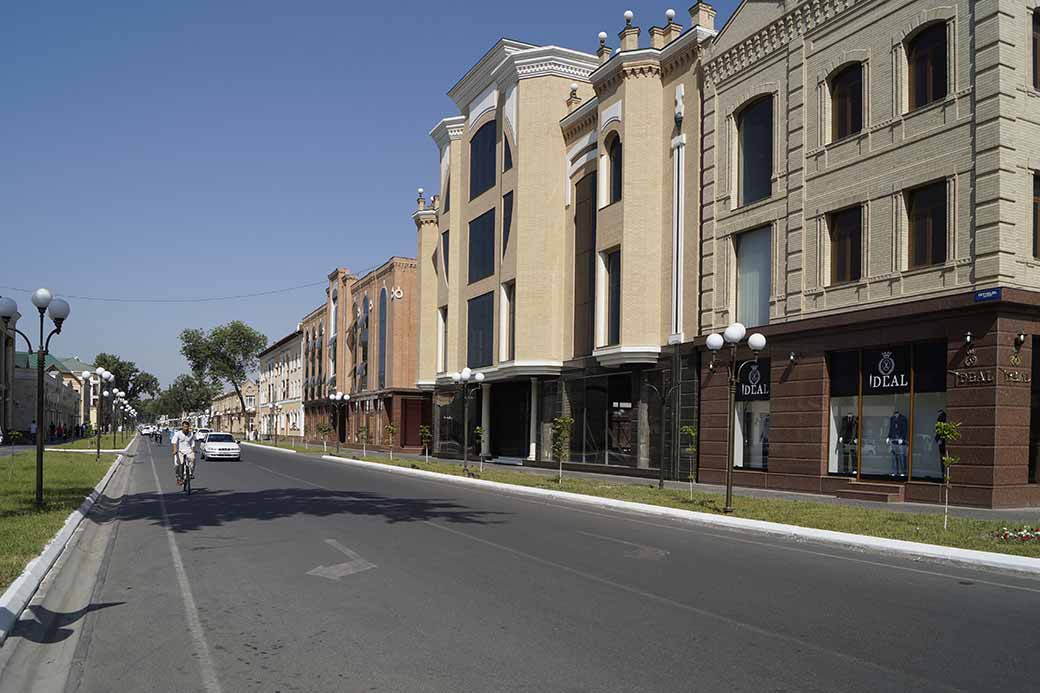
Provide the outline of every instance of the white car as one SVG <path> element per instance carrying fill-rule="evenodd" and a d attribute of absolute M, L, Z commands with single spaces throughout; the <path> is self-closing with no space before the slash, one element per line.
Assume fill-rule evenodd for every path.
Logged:
<path fill-rule="evenodd" d="M 238 443 L 230 433 L 218 432 L 209 432 L 201 443 L 201 460 L 217 460 L 221 459 L 240 460 L 240 447 Z"/>

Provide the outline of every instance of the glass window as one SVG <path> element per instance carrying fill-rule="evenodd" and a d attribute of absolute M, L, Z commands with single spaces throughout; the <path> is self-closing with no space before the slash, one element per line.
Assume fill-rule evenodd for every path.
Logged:
<path fill-rule="evenodd" d="M 489 292 L 468 301 L 467 340 L 467 365 L 472 368 L 488 366 L 492 364 L 493 333 L 494 319 L 494 297 L 493 292 Z"/>
<path fill-rule="evenodd" d="M 440 330 L 438 348 L 438 372 L 445 372 L 447 368 L 448 320 L 448 308 L 446 306 L 439 308 Z"/>
<path fill-rule="evenodd" d="M 830 214 L 829 221 L 831 240 L 831 284 L 855 281 L 861 279 L 862 210 L 858 206 Z"/>
<path fill-rule="evenodd" d="M 504 286 L 505 299 L 507 303 L 507 319 L 506 332 L 507 336 L 506 353 L 506 359 L 511 361 L 515 359 L 515 282 L 510 282 Z"/>
<path fill-rule="evenodd" d="M 443 204 L 443 212 L 447 212 L 450 211 L 451 201 L 451 182 L 450 177 L 446 180 L 445 188 Z"/>
<path fill-rule="evenodd" d="M 1034 88 L 1040 89 L 1040 12 L 1032 12 L 1032 51 L 1033 73 L 1033 84 Z"/>
<path fill-rule="evenodd" d="M 496 143 L 497 133 L 495 121 L 490 121 L 477 130 L 470 142 L 470 196 L 471 200 L 495 185 L 496 170 Z"/>
<path fill-rule="evenodd" d="M 1037 469 L 1040 456 L 1040 337 L 1034 336 L 1031 340 L 1031 369 L 1032 376 L 1030 386 L 1030 439 L 1028 467 L 1028 483 L 1037 483 L 1038 479 Z"/>
<path fill-rule="evenodd" d="M 946 238 L 947 231 L 946 208 L 946 181 L 940 181 L 909 191 L 906 195 L 909 226 L 909 268 L 913 268 L 944 263 L 947 257 Z"/>
<path fill-rule="evenodd" d="M 947 28 L 945 23 L 938 23 L 919 32 L 908 44 L 907 51 L 909 74 L 909 101 L 911 110 L 917 109 L 944 98 L 947 93 Z"/>
<path fill-rule="evenodd" d="M 856 63 L 847 66 L 832 77 L 830 86 L 832 104 L 832 139 L 836 141 L 854 134 L 859 133 L 862 129 L 862 64 Z"/>
<path fill-rule="evenodd" d="M 829 440 L 828 472 L 832 474 L 855 475 L 858 467 L 859 409 L 859 352 L 840 352 L 829 355 L 828 366 L 830 383 Z"/>
<path fill-rule="evenodd" d="M 380 292 L 379 315 L 378 382 L 379 389 L 383 389 L 386 385 L 387 325 L 387 315 L 388 305 L 386 288 L 382 288 Z"/>
<path fill-rule="evenodd" d="M 769 324 L 769 302 L 771 278 L 771 227 L 766 226 L 739 235 L 736 239 L 737 263 L 737 320 L 747 326 L 759 326 Z"/>
<path fill-rule="evenodd" d="M 591 354 L 594 348 L 596 263 L 596 222 L 597 218 L 596 199 L 597 182 L 595 174 L 588 174 L 578 181 L 575 188 L 574 222 L 575 226 L 574 269 L 574 356 L 583 356 Z"/>
<path fill-rule="evenodd" d="M 469 255 L 468 282 L 472 283 L 492 275 L 494 271 L 495 259 L 494 255 L 495 239 L 495 210 L 491 209 L 469 223 Z"/>
<path fill-rule="evenodd" d="M 621 250 L 615 250 L 608 253 L 606 258 L 608 286 L 607 307 L 607 345 L 616 345 L 620 343 L 621 293 Z"/>
<path fill-rule="evenodd" d="M 764 470 L 768 468 L 769 443 L 770 389 L 770 363 L 768 359 L 760 359 L 756 361 L 745 362 L 739 365 L 740 378 L 735 395 L 734 426 L 734 466 L 745 469 Z"/>
<path fill-rule="evenodd" d="M 944 474 L 941 458 L 945 451 L 935 435 L 935 425 L 937 421 L 947 422 L 946 404 L 947 356 L 945 342 L 914 344 L 913 351 L 914 383 L 912 442 L 912 476 L 915 480 L 942 481 Z"/>
<path fill-rule="evenodd" d="M 863 350 L 861 365 L 862 407 L 860 445 L 860 476 L 867 477 L 907 478 L 908 466 L 910 395 L 910 349 L 905 346 L 883 349 Z"/>
<path fill-rule="evenodd" d="M 504 256 L 508 248 L 508 244 L 510 236 L 513 211 L 513 192 L 510 192 L 503 196 L 503 229 L 502 254 Z"/>
<path fill-rule="evenodd" d="M 769 96 L 755 101 L 742 109 L 737 118 L 739 149 L 739 204 L 743 205 L 771 196 L 773 157 L 773 98 Z"/>
<path fill-rule="evenodd" d="M 503 136 L 503 147 L 504 151 L 503 156 L 504 161 L 503 166 L 503 171 L 509 171 L 513 166 L 513 162 L 511 149 L 508 138 L 509 137 Z"/>
<path fill-rule="evenodd" d="M 609 170 L 610 178 L 610 204 L 619 201 L 622 197 L 622 176 L 623 172 L 622 145 L 619 137 L 615 133 L 610 141 L 608 145 Z"/>
<path fill-rule="evenodd" d="M 446 282 L 449 277 L 449 231 L 445 230 L 442 234 L 441 248 L 443 268 L 445 280 Z"/>
<path fill-rule="evenodd" d="M 1033 204 L 1032 223 L 1033 235 L 1032 244 L 1034 257 L 1040 257 L 1040 175 L 1033 173 Z"/>

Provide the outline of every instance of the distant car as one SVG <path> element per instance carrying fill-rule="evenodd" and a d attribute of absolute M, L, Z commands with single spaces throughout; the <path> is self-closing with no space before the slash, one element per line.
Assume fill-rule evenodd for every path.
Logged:
<path fill-rule="evenodd" d="M 196 428 L 195 431 L 195 435 L 197 439 L 205 439 L 206 435 L 213 431 L 212 429 L 206 428 Z"/>
<path fill-rule="evenodd" d="M 201 460 L 209 460 L 228 459 L 237 461 L 240 460 L 240 447 L 238 443 L 230 433 L 218 432 L 210 432 L 203 440 L 201 444 Z"/>

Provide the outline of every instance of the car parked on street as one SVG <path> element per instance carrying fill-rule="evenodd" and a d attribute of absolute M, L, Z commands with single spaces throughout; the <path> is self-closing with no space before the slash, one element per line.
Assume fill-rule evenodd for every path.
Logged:
<path fill-rule="evenodd" d="M 239 444 L 230 433 L 220 432 L 209 432 L 201 443 L 201 460 L 214 460 L 225 459 L 239 461 L 241 452 Z"/>

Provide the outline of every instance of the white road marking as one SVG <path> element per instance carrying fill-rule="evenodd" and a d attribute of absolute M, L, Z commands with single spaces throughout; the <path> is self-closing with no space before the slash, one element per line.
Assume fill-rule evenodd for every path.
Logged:
<path fill-rule="evenodd" d="M 580 530 L 576 533 L 602 540 L 634 547 L 634 550 L 625 552 L 626 557 L 642 560 L 659 560 L 669 555 L 669 551 L 656 547 L 636 543 Z"/>
<path fill-rule="evenodd" d="M 579 577 L 585 580 L 596 582 L 661 604 L 720 621 L 736 628 L 750 631 L 761 636 L 787 642 L 802 648 L 809 649 L 824 655 L 838 658 L 893 675 L 954 691 L 961 690 L 949 685 L 861 658 L 857 656 L 816 644 L 798 637 L 774 631 L 733 618 L 628 585 L 554 561 L 547 559 L 452 528 L 427 520 L 422 520 L 426 524 L 436 528 L 500 550 L 545 566 L 552 567 Z"/>
<path fill-rule="evenodd" d="M 155 482 L 174 566 L 195 653 L 198 661 L 205 690 L 211 693 L 220 693 L 221 689 L 207 643 L 191 588 L 171 526 L 165 503 L 164 494 L 155 467 L 154 457 L 149 453 L 152 471 Z"/>
<path fill-rule="evenodd" d="M 325 543 L 335 548 L 348 557 L 350 560 L 344 563 L 328 566 L 321 565 L 311 570 L 306 574 L 336 581 L 344 577 L 372 569 L 377 567 L 352 550 L 344 546 L 334 539 L 326 539 Z"/>

